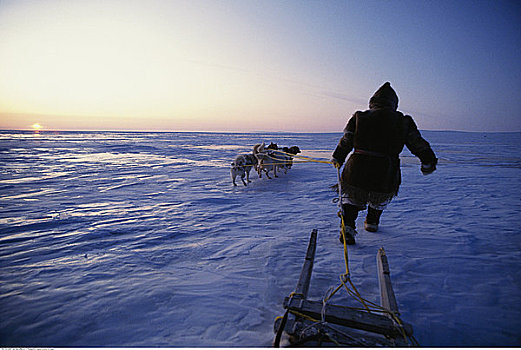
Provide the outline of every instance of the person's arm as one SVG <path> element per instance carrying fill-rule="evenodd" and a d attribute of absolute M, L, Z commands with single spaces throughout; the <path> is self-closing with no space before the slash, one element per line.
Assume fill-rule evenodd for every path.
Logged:
<path fill-rule="evenodd" d="M 335 150 L 332 155 L 332 159 L 331 160 L 335 166 L 340 167 L 344 163 L 345 159 L 353 147 L 355 127 L 356 127 L 356 112 L 350 119 L 344 129 L 344 134 L 340 140 Z"/>
<path fill-rule="evenodd" d="M 430 174 L 436 170 L 437 160 L 436 156 L 429 144 L 421 135 L 414 121 L 410 116 L 406 115 L 407 130 L 406 141 L 406 145 L 410 152 L 420 159 L 421 163 L 421 170 L 423 174 Z"/>

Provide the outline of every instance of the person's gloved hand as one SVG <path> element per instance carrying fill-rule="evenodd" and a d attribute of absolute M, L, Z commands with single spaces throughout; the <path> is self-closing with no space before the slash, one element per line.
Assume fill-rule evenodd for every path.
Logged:
<path fill-rule="evenodd" d="M 421 164 L 421 171 L 424 175 L 428 175 L 432 173 L 436 170 L 436 163 L 431 163 L 433 164 Z"/>
<path fill-rule="evenodd" d="M 338 169 L 339 168 L 341 167 L 341 163 L 335 158 L 331 158 L 331 160 L 330 160 L 334 167 Z"/>

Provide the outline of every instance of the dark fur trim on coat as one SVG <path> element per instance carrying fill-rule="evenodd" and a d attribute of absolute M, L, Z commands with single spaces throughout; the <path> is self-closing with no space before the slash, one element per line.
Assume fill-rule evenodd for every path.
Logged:
<path fill-rule="evenodd" d="M 381 205 L 388 202 L 395 197 L 396 193 L 387 193 L 369 192 L 363 189 L 353 186 L 348 185 L 348 186 L 342 188 L 344 196 L 345 195 L 356 203 L 371 203 L 375 205 Z"/>

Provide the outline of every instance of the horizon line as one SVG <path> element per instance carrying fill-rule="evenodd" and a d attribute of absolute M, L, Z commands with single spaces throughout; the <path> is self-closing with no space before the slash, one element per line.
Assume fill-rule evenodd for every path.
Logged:
<path fill-rule="evenodd" d="M 30 132 L 35 133 L 58 132 L 115 132 L 148 133 L 146 132 L 155 133 L 219 133 L 242 134 L 271 133 L 303 134 L 339 134 L 344 131 L 286 131 L 282 130 L 276 131 L 264 130 L 242 131 L 205 130 L 168 130 L 124 129 L 41 129 L 37 130 L 29 128 L 22 129 L 6 128 L 0 128 L 0 132 Z M 472 131 L 462 130 L 440 129 L 417 129 L 422 132 L 426 131 L 429 132 L 446 132 L 469 133 L 488 133 L 492 134 L 505 133 L 521 133 L 521 130 L 513 131 Z"/>

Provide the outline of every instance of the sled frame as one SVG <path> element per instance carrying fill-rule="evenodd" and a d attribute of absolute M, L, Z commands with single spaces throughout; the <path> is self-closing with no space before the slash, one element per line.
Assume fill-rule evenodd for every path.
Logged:
<path fill-rule="evenodd" d="M 275 321 L 275 331 L 277 335 L 274 346 L 279 347 L 282 335 L 285 339 L 286 346 L 340 346 L 319 336 L 322 331 L 320 323 L 315 324 L 307 319 L 321 320 L 323 313 L 326 323 L 346 327 L 347 332 L 336 332 L 335 337 L 343 340 L 341 345 L 366 346 L 410 346 L 403 335 L 412 336 L 413 330 L 411 325 L 406 323 L 398 324 L 391 316 L 357 310 L 340 305 L 326 304 L 324 311 L 322 301 L 313 301 L 306 298 L 309 290 L 316 249 L 317 236 L 318 232 L 315 228 L 311 234 L 304 263 L 294 292 L 284 299 L 283 306 L 286 310 L 285 319 Z M 376 258 L 377 262 L 377 275 L 379 283 L 381 307 L 399 316 L 398 306 L 391 282 L 389 264 L 383 247 L 378 250 Z M 302 331 L 315 327 L 315 333 L 303 335 Z M 335 330 L 328 329 L 329 333 L 335 333 Z"/>

